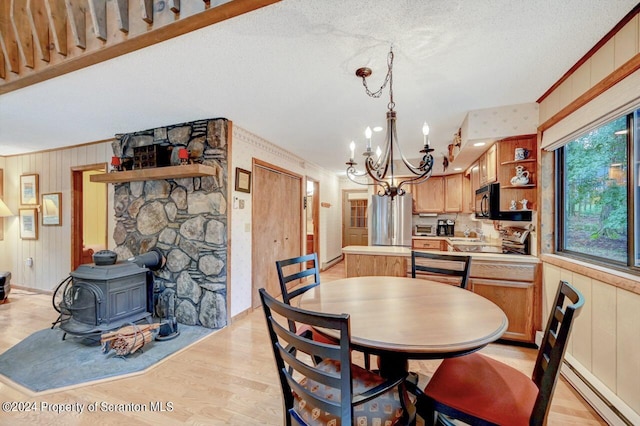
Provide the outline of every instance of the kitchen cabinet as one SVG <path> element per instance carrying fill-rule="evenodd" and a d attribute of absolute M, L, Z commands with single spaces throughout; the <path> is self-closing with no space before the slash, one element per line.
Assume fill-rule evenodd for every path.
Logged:
<path fill-rule="evenodd" d="M 537 210 L 537 182 L 536 169 L 537 135 L 526 135 L 505 139 L 497 142 L 498 148 L 498 179 L 501 188 L 500 207 L 501 212 L 509 210 L 512 200 L 516 202 L 516 209 L 519 210 L 523 207 L 521 201 L 527 199 L 527 210 Z M 511 180 L 516 174 L 516 166 L 522 166 L 528 173 L 529 180 L 528 184 L 522 185 L 512 185 Z M 515 160 L 515 148 L 523 148 L 529 151 L 528 157 L 520 160 Z"/>
<path fill-rule="evenodd" d="M 412 248 L 416 250 L 446 251 L 448 247 L 446 240 L 442 239 L 418 239 L 414 238 L 412 241 Z"/>
<path fill-rule="evenodd" d="M 419 184 L 413 185 L 412 192 L 414 200 L 414 213 L 440 213 L 445 211 L 445 202 L 444 177 L 431 177 L 424 182 Z"/>
<path fill-rule="evenodd" d="M 453 175 L 448 175 L 444 177 L 445 192 L 444 197 L 445 202 L 444 211 L 447 212 L 462 212 L 463 196 L 462 188 L 463 186 L 463 175 L 460 173 Z"/>
<path fill-rule="evenodd" d="M 496 182 L 497 178 L 497 168 L 496 164 L 497 154 L 497 147 L 494 143 L 479 159 L 479 171 L 480 187 L 490 183 Z"/>
<path fill-rule="evenodd" d="M 466 205 L 464 211 L 472 213 L 475 212 L 475 194 L 476 190 L 480 188 L 480 168 L 478 162 L 476 162 L 468 169 L 466 174 L 468 178 L 469 182 L 468 186 L 465 190 L 466 197 L 465 198 Z"/>
<path fill-rule="evenodd" d="M 469 285 L 470 290 L 490 300 L 500 307 L 506 314 L 510 324 L 502 339 L 528 343 L 535 343 L 535 331 L 541 327 L 540 314 L 540 267 L 539 263 L 519 262 L 502 262 L 494 260 L 483 260 L 479 258 L 474 258 L 471 267 Z"/>
<path fill-rule="evenodd" d="M 410 250 L 404 247 L 382 246 L 346 246 L 342 250 L 345 260 L 345 271 L 346 277 L 371 276 L 390 276 L 407 277 L 408 259 L 410 263 Z"/>

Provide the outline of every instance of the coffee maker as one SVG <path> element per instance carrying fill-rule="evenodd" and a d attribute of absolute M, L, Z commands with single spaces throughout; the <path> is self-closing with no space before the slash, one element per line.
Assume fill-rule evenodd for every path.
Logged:
<path fill-rule="evenodd" d="M 450 219 L 447 220 L 443 219 L 439 219 L 437 222 L 437 235 L 440 236 L 454 236 L 454 231 L 455 221 Z"/>

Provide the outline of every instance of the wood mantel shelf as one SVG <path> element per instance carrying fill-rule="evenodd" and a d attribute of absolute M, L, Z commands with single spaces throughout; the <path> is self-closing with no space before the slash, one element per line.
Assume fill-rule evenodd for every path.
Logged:
<path fill-rule="evenodd" d="M 109 183 L 121 183 L 126 182 L 185 178 L 201 176 L 216 175 L 216 170 L 212 167 L 200 164 L 191 164 L 187 165 L 161 167 L 99 174 L 90 176 L 90 182 Z"/>

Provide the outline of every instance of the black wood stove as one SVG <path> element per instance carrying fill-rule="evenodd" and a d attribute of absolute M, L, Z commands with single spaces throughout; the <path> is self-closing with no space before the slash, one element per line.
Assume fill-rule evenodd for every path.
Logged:
<path fill-rule="evenodd" d="M 159 252 L 151 252 L 137 258 L 133 258 L 128 261 L 101 265 L 94 256 L 95 264 L 80 265 L 76 270 L 70 273 L 71 279 L 63 290 L 57 306 L 61 315 L 58 321 L 61 329 L 70 334 L 79 335 L 95 334 L 119 328 L 124 325 L 144 320 L 150 323 L 153 315 L 153 293 L 154 281 L 151 269 L 156 269 L 165 260 Z M 143 262 L 157 258 L 149 267 Z"/>

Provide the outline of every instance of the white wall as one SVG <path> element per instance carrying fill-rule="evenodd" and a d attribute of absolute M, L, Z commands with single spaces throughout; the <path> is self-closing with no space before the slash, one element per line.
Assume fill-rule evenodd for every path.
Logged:
<path fill-rule="evenodd" d="M 4 165 L 4 188 L 5 202 L 16 216 L 5 219 L 5 238 L 0 243 L 0 270 L 11 271 L 13 284 L 45 291 L 50 291 L 71 272 L 71 167 L 109 162 L 112 156 L 111 143 L 104 143 L 87 145 L 66 149 L 2 158 Z M 18 212 L 20 207 L 19 192 L 20 175 L 36 173 L 39 178 L 39 201 L 43 193 L 62 192 L 62 226 L 42 226 L 40 213 L 38 217 L 38 240 L 20 240 Z M 113 231 L 113 214 L 108 219 L 108 246 L 113 247 L 112 235 Z M 112 197 L 113 189 L 109 187 L 109 210 L 112 211 Z M 33 259 L 33 266 L 27 267 L 25 261 L 28 257 Z"/>
<path fill-rule="evenodd" d="M 282 149 L 270 142 L 239 127 L 234 124 L 232 132 L 231 159 L 229 170 L 229 185 L 233 188 L 236 167 L 251 171 L 254 158 L 277 166 L 303 176 L 311 178 L 319 182 L 319 201 L 331 207 L 320 207 L 319 244 L 320 256 L 319 261 L 321 265 L 341 255 L 341 204 L 339 184 L 337 176 Z M 233 208 L 231 215 L 230 303 L 229 312 L 232 317 L 250 308 L 252 284 L 251 256 L 252 250 L 251 221 L 252 199 L 250 194 L 232 191 L 232 196 L 244 201 L 244 209 Z"/>

